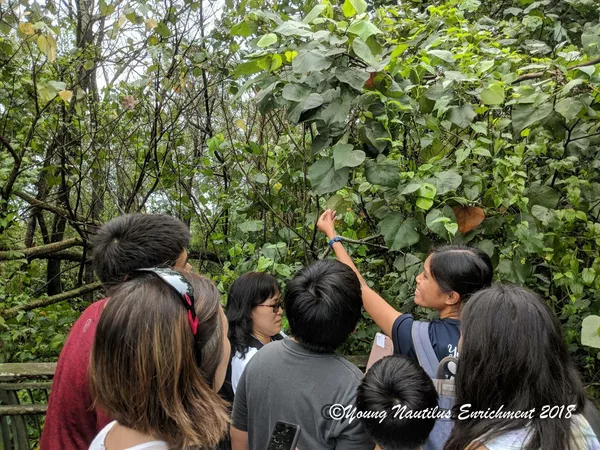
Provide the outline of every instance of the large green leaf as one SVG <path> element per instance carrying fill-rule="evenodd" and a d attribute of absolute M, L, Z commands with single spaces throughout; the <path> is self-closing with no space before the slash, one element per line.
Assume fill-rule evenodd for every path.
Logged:
<path fill-rule="evenodd" d="M 504 88 L 502 84 L 498 82 L 493 82 L 488 85 L 481 93 L 481 99 L 484 104 L 489 105 L 500 105 L 504 103 L 505 99 L 505 92 Z"/>
<path fill-rule="evenodd" d="M 351 17 L 357 14 L 361 14 L 365 12 L 367 8 L 367 3 L 363 0 L 345 0 L 345 1 L 342 7 L 343 14 L 347 17 Z"/>
<path fill-rule="evenodd" d="M 400 176 L 398 167 L 396 163 L 392 161 L 388 161 L 377 163 L 370 160 L 366 164 L 366 177 L 368 182 L 372 184 L 393 188 L 397 187 L 400 181 Z"/>
<path fill-rule="evenodd" d="M 391 251 L 400 250 L 415 244 L 419 242 L 420 238 L 419 228 L 420 228 L 419 222 L 414 218 L 404 219 L 401 213 L 392 213 L 385 217 L 380 224 L 381 231 L 385 241 Z"/>
<path fill-rule="evenodd" d="M 516 133 L 519 133 L 523 130 L 545 119 L 553 110 L 553 106 L 551 102 L 547 101 L 538 106 L 534 104 L 519 104 L 513 105 L 512 114 L 512 121 L 513 127 Z"/>
<path fill-rule="evenodd" d="M 356 167 L 363 163 L 366 157 L 365 152 L 358 150 L 354 152 L 354 146 L 351 144 L 337 144 L 333 147 L 334 169 L 338 170 L 344 167 Z"/>
<path fill-rule="evenodd" d="M 308 24 L 310 23 L 319 16 L 321 15 L 321 13 L 327 9 L 327 5 L 323 4 L 318 4 L 320 5 L 316 5 L 302 21 L 304 23 Z"/>
<path fill-rule="evenodd" d="M 560 114 L 567 120 L 574 120 L 584 107 L 585 105 L 577 98 L 573 98 L 569 97 L 561 100 L 555 104 L 555 110 Z"/>
<path fill-rule="evenodd" d="M 349 176 L 349 168 L 346 167 L 339 170 L 335 170 L 334 165 L 334 161 L 330 158 L 321 158 L 312 165 L 308 172 L 308 177 L 311 182 L 313 192 L 317 195 L 321 195 L 339 190 L 347 184 Z"/>
<path fill-rule="evenodd" d="M 293 59 L 292 64 L 293 72 L 298 73 L 318 72 L 329 68 L 332 64 L 332 60 L 326 57 L 321 53 L 315 50 L 300 50 L 297 56 Z"/>
<path fill-rule="evenodd" d="M 302 102 L 310 95 L 311 91 L 310 87 L 303 85 L 296 84 L 292 83 L 287 83 L 282 91 L 282 97 L 287 100 L 297 102 Z"/>
<path fill-rule="evenodd" d="M 581 40 L 584 50 L 590 55 L 600 55 L 600 25 L 594 25 L 596 26 L 589 27 L 584 30 L 581 36 Z"/>
<path fill-rule="evenodd" d="M 317 93 L 311 93 L 302 103 L 301 111 L 305 111 L 316 108 L 322 105 L 323 103 L 323 99 L 321 95 Z"/>
<path fill-rule="evenodd" d="M 600 317 L 595 315 L 590 315 L 585 318 L 582 322 L 581 340 L 582 344 L 588 346 L 596 348 L 600 348 Z"/>
<path fill-rule="evenodd" d="M 286 21 L 277 27 L 273 32 L 287 36 L 309 37 L 313 35 L 312 31 L 308 25 L 304 23 L 295 21 Z"/>
<path fill-rule="evenodd" d="M 556 190 L 549 186 L 537 184 L 538 185 L 533 185 L 527 188 L 525 192 L 526 197 L 529 199 L 529 206 L 538 205 L 544 206 L 545 208 L 552 209 L 556 208 L 560 199 L 560 195 Z"/>
<path fill-rule="evenodd" d="M 531 274 L 532 269 L 531 264 L 527 261 L 521 262 L 518 256 L 516 256 L 511 259 L 502 259 L 498 265 L 497 270 L 500 275 L 502 280 L 510 281 L 511 283 L 524 284 Z"/>
<path fill-rule="evenodd" d="M 461 128 L 465 128 L 469 126 L 476 116 L 476 113 L 471 105 L 462 105 L 464 106 L 450 107 L 448 115 L 448 120 L 456 125 Z"/>
<path fill-rule="evenodd" d="M 380 34 L 381 32 L 372 22 L 367 19 L 363 19 L 352 23 L 348 29 L 348 33 L 352 33 L 360 37 L 363 41 L 367 41 L 368 38 L 375 34 Z"/>
<path fill-rule="evenodd" d="M 246 233 L 251 232 L 261 231 L 262 230 L 264 225 L 263 221 L 259 220 L 249 220 L 238 224 L 238 227 L 241 231 Z"/>
<path fill-rule="evenodd" d="M 269 33 L 265 35 L 257 42 L 257 46 L 263 48 L 268 47 L 272 45 L 278 41 L 278 36 L 274 33 Z"/>
<path fill-rule="evenodd" d="M 423 262 L 416 256 L 410 253 L 406 253 L 397 257 L 394 263 L 394 267 L 407 279 L 410 280 L 414 279 L 418 273 L 421 269 Z"/>
<path fill-rule="evenodd" d="M 353 40 L 352 47 L 357 56 L 363 60 L 364 62 L 373 67 L 377 67 L 379 65 L 378 61 L 373 54 L 370 48 L 365 41 L 358 37 Z"/>
<path fill-rule="evenodd" d="M 427 181 L 435 186 L 437 190 L 437 194 L 442 195 L 455 190 L 460 186 L 462 182 L 462 178 L 460 174 L 453 170 L 439 172 L 434 174 L 434 177 L 428 179 Z"/>
<path fill-rule="evenodd" d="M 370 74 L 368 72 L 360 70 L 347 68 L 339 68 L 339 66 L 336 70 L 335 75 L 338 80 L 349 85 L 353 88 L 359 91 L 362 91 L 366 81 L 370 78 Z"/>

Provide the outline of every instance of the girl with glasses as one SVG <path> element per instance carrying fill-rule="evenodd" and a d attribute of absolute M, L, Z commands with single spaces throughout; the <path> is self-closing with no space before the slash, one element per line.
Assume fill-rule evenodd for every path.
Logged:
<path fill-rule="evenodd" d="M 186 274 L 170 269 L 143 269 L 133 273 L 129 279 L 115 290 L 105 308 L 98 324 L 92 354 L 90 372 L 90 388 L 95 404 L 115 420 L 102 429 L 90 446 L 90 450 L 155 450 L 203 448 L 213 448 L 227 432 L 228 420 L 226 405 L 217 393 L 223 384 L 230 353 L 227 321 L 219 302 L 219 291 L 210 280 L 195 274 Z"/>

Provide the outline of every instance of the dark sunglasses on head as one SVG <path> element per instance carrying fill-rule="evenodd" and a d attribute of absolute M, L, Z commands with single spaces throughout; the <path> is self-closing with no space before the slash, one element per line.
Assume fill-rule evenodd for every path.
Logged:
<path fill-rule="evenodd" d="M 169 286 L 174 292 L 178 294 L 187 310 L 187 316 L 194 336 L 196 336 L 198 329 L 198 319 L 196 315 L 195 306 L 194 290 L 192 286 L 184 276 L 179 272 L 175 270 L 167 268 L 145 268 L 134 271 L 133 275 L 145 273 L 149 273 L 159 278 Z"/>

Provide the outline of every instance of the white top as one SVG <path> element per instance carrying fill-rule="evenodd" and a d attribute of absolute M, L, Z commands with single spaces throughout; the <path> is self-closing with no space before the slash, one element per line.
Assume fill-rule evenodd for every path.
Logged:
<path fill-rule="evenodd" d="M 488 441 L 480 437 L 480 439 L 488 450 L 521 450 L 526 446 L 530 438 L 531 429 L 527 428 L 520 428 L 502 434 Z M 572 415 L 572 425 L 574 429 L 572 448 L 579 450 L 600 450 L 600 444 L 585 417 L 579 414 Z"/>
<path fill-rule="evenodd" d="M 247 364 L 258 351 L 259 349 L 253 347 L 249 347 L 244 357 L 243 358 L 240 352 L 236 352 L 232 358 L 231 365 L 232 370 L 231 375 L 231 383 L 233 392 L 235 395 L 236 390 L 242 374 Z M 282 330 L 279 334 L 284 338 L 287 338 L 287 336 Z"/>
<path fill-rule="evenodd" d="M 89 450 L 106 450 L 105 444 L 105 440 L 108 433 L 113 427 L 117 422 L 113 421 L 104 427 L 98 434 L 90 445 Z M 161 441 L 152 441 L 145 443 L 128 448 L 125 450 L 169 450 L 169 446 L 167 442 Z"/>

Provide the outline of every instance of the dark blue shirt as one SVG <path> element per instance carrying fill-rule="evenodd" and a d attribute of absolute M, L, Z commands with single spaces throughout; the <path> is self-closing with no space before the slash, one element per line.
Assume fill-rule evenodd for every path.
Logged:
<path fill-rule="evenodd" d="M 431 321 L 429 327 L 429 337 L 433 348 L 437 356 L 439 361 L 448 356 L 458 357 L 458 351 L 457 347 L 460 336 L 460 320 L 447 318 Z M 392 337 L 394 348 L 394 353 L 407 356 L 416 360 L 417 359 L 412 338 L 412 325 L 414 321 L 412 314 L 402 314 L 396 320 L 393 325 L 392 332 Z"/>

